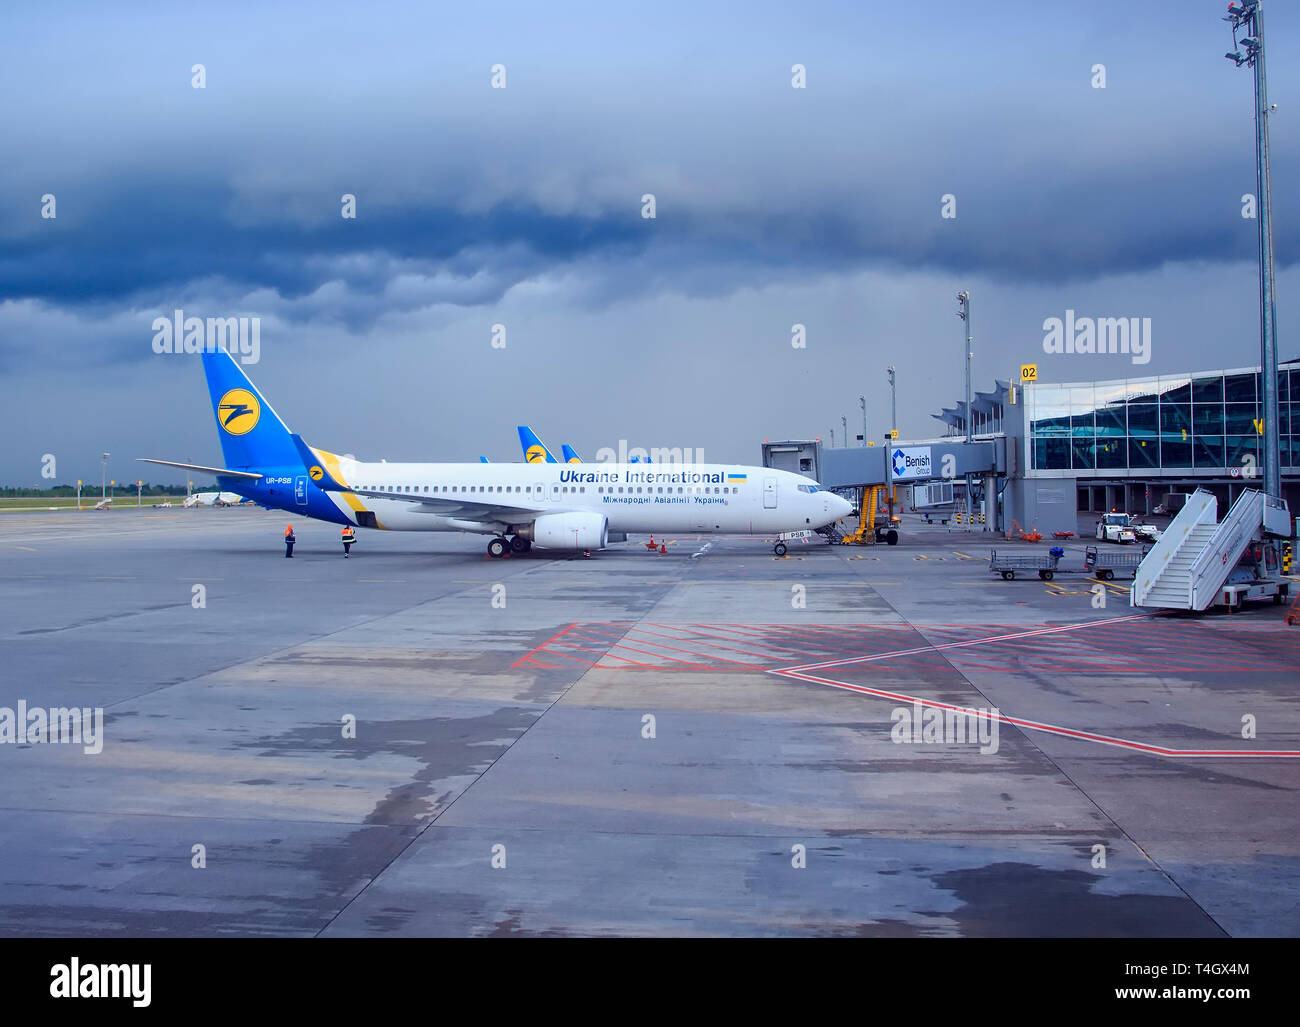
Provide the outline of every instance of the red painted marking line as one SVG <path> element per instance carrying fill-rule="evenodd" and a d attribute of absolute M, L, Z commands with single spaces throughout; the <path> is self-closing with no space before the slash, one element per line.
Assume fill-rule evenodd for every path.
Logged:
<path fill-rule="evenodd" d="M 566 632 L 576 626 L 576 622 L 568 625 L 557 632 L 541 645 L 536 647 L 525 656 L 516 661 L 511 667 L 516 667 L 529 660 L 537 654 L 545 650 L 558 638 Z"/>
<path fill-rule="evenodd" d="M 697 644 L 709 647 L 710 643 L 705 639 L 687 636 L 682 636 L 664 632 L 656 632 L 642 627 L 638 627 L 632 630 L 639 635 L 650 635 L 690 644 Z M 771 660 L 771 654 L 725 645 L 711 645 L 712 650 L 722 650 Z M 708 637 L 733 640 L 724 635 L 712 635 Z M 709 633 L 696 631 L 696 635 L 709 635 Z M 695 652 L 694 655 L 709 655 Z M 752 664 L 745 664 L 749 666 L 756 666 Z M 651 642 L 646 644 L 655 644 Z"/>
<path fill-rule="evenodd" d="M 1016 632 L 1002 635 L 986 636 L 962 641 L 929 645 L 887 653 L 800 665 L 773 671 L 777 673 L 812 670 L 891 658 L 987 644 L 993 642 L 1075 631 L 1100 624 L 1111 625 L 1139 619 L 1146 619 L 1152 615 L 1140 614 L 1118 618 Z"/>
<path fill-rule="evenodd" d="M 668 660 L 688 666 L 707 669 L 712 669 L 711 665 L 684 660 L 651 650 L 638 648 L 638 647 L 624 644 L 620 642 L 612 642 L 609 647 L 610 649 L 619 648 L 637 652 L 646 655 L 658 657 L 662 659 Z M 638 666 L 650 668 L 654 668 L 654 664 L 645 663 L 629 660 L 625 658 L 616 656 L 616 658 L 625 660 Z M 599 643 L 602 640 L 586 638 L 585 636 L 574 634 L 573 637 L 580 638 L 586 641 Z M 698 657 L 699 653 L 690 653 Z M 568 643 L 566 638 L 565 644 L 574 644 Z M 756 666 L 753 669 L 761 669 Z M 723 661 L 726 662 L 737 662 L 735 661 Z M 680 650 L 679 651 L 686 652 L 686 650 Z M 611 653 L 608 655 L 615 655 Z"/>
<path fill-rule="evenodd" d="M 592 649 L 566 640 L 562 643 L 585 652 L 597 654 L 598 660 L 580 660 L 594 667 L 602 659 L 608 657 L 621 660 L 638 667 L 652 668 L 653 665 L 638 662 L 607 651 Z M 568 656 L 573 659 L 582 659 L 556 649 L 549 650 L 561 656 Z"/>
<path fill-rule="evenodd" d="M 991 713 L 914 696 L 880 690 L 805 673 L 803 671 L 878 661 L 892 657 L 964 647 L 1012 639 L 1059 633 L 1104 624 L 1111 624 L 1145 618 L 1150 615 L 1133 616 L 989 637 L 916 649 L 769 671 L 774 674 L 857 692 L 908 704 L 915 704 L 992 719 L 1019 727 L 1171 758 L 1300 758 L 1300 750 L 1262 750 L 1258 751 L 1178 749 L 1142 743 L 999 714 L 995 718 Z"/>

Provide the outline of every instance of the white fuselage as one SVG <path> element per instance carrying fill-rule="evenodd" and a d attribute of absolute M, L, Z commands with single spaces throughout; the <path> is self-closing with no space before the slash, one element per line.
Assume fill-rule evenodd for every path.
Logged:
<path fill-rule="evenodd" d="M 371 463 L 339 458 L 340 483 L 357 490 L 391 492 L 391 498 L 332 493 L 333 500 L 353 523 L 362 524 L 357 512 L 373 512 L 378 527 L 394 530 L 501 532 L 548 514 L 585 511 L 606 516 L 609 532 L 686 532 L 770 535 L 774 533 L 820 527 L 847 515 L 852 505 L 803 475 L 760 467 L 718 464 L 491 464 Z M 476 505 L 516 507 L 522 512 L 480 519 L 469 511 Z M 418 502 L 416 498 L 454 501 L 466 505 L 466 512 L 439 510 L 437 506 Z"/>

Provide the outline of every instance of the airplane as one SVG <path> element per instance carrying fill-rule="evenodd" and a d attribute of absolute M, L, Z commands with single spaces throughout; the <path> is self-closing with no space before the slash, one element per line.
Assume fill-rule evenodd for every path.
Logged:
<path fill-rule="evenodd" d="M 526 462 L 540 462 L 553 463 L 557 462 L 554 457 L 532 430 L 527 426 L 519 426 L 518 430 Z M 565 442 L 562 446 L 562 451 L 565 463 L 582 463 L 581 458 L 575 449 Z M 650 463 L 649 458 L 643 459 L 633 457 L 630 463 Z"/>
<path fill-rule="evenodd" d="M 469 532 L 491 536 L 486 549 L 493 558 L 537 548 L 560 552 L 589 552 L 628 532 L 771 535 L 819 528 L 848 515 L 852 504 L 804 476 L 771 468 L 731 464 L 667 464 L 654 466 L 608 463 L 582 465 L 364 462 L 311 446 L 290 430 L 226 349 L 217 348 L 201 355 L 226 466 L 221 468 L 150 458 L 146 462 L 213 474 L 221 486 L 265 507 L 335 523 L 383 530 Z M 780 556 L 786 547 L 778 540 L 775 550 Z"/>
<path fill-rule="evenodd" d="M 244 497 L 234 491 L 222 491 L 218 492 L 199 492 L 191 494 L 182 505 L 186 507 L 192 507 L 197 505 L 210 506 L 234 506 L 247 501 Z"/>
<path fill-rule="evenodd" d="M 521 445 L 526 463 L 558 463 L 556 459 L 529 426 L 518 426 Z M 581 458 L 573 448 L 566 443 L 561 446 L 565 463 L 582 463 Z"/>

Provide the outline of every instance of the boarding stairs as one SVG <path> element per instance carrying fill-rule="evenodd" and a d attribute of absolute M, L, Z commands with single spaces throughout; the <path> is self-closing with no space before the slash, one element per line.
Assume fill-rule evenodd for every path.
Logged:
<path fill-rule="evenodd" d="M 834 544 L 839 542 L 846 537 L 846 533 L 841 529 L 837 523 L 833 522 L 816 529 L 816 533 L 826 539 L 829 543 Z"/>
<path fill-rule="evenodd" d="M 1221 591 L 1251 542 L 1257 538 L 1265 517 L 1263 492 L 1248 489 L 1240 495 L 1222 522 L 1217 522 L 1217 498 L 1208 491 L 1197 489 L 1137 568 L 1131 595 L 1131 606 L 1204 611 L 1218 599 Z"/>

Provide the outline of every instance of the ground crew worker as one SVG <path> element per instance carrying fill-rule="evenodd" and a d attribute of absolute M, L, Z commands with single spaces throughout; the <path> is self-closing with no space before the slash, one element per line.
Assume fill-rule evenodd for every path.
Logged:
<path fill-rule="evenodd" d="M 291 523 L 285 527 L 284 540 L 286 546 L 286 550 L 285 554 L 286 558 L 292 558 L 293 554 L 293 548 L 296 540 Z"/>
<path fill-rule="evenodd" d="M 348 558 L 351 545 L 355 542 L 355 532 L 351 525 L 343 526 L 341 533 L 341 540 L 344 548 L 345 558 Z"/>

